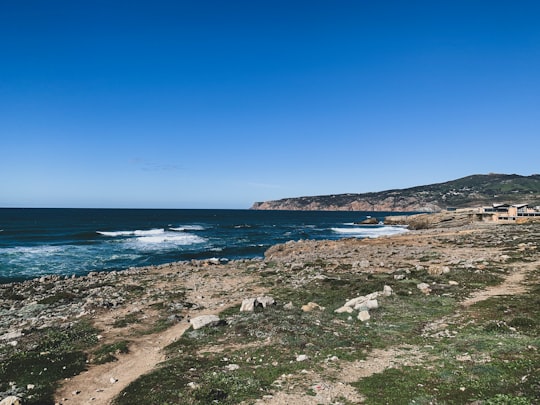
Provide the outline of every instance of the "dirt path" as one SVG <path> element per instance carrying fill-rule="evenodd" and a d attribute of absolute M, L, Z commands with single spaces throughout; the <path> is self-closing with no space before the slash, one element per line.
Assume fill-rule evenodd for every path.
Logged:
<path fill-rule="evenodd" d="M 465 307 L 468 307 L 478 302 L 483 301 L 491 297 L 505 295 L 516 295 L 526 292 L 526 288 L 523 282 L 524 282 L 528 273 L 534 269 L 540 267 L 540 263 L 536 261 L 535 262 L 524 264 L 520 266 L 506 277 L 504 281 L 500 284 L 486 288 L 486 289 L 475 292 L 467 299 L 460 304 Z"/>
<path fill-rule="evenodd" d="M 57 400 L 64 404 L 90 404 L 107 405 L 130 383 L 142 375 L 152 370 L 159 363 L 164 360 L 162 349 L 183 334 L 191 325 L 187 322 L 182 322 L 170 328 L 164 332 L 146 336 L 132 342 L 129 347 L 129 354 L 119 356 L 118 361 L 95 366 L 68 381 L 57 393 Z"/>
<path fill-rule="evenodd" d="M 103 333 L 102 343 L 110 343 L 121 340 L 129 340 L 129 353 L 116 355 L 118 361 L 92 366 L 86 371 L 64 382 L 56 392 L 55 399 L 58 404 L 97 405 L 109 405 L 122 390 L 142 375 L 151 371 L 161 362 L 165 360 L 163 349 L 180 337 L 190 326 L 187 318 L 210 314 L 216 314 L 233 305 L 239 304 L 247 296 L 259 296 L 265 291 L 254 283 L 255 278 L 247 274 L 241 269 L 222 266 L 205 270 L 186 272 L 178 282 L 169 280 L 166 284 L 157 281 L 166 272 L 151 274 L 147 277 L 161 289 L 186 289 L 186 299 L 190 302 L 200 304 L 201 309 L 188 310 L 184 320 L 162 332 L 149 335 L 141 335 L 133 332 L 137 325 L 133 329 L 119 330 L 110 327 L 114 320 L 135 311 L 141 311 L 147 314 L 156 313 L 148 306 L 143 308 L 130 304 L 111 312 L 102 314 L 96 318 L 94 323 Z M 174 273 L 177 269 L 171 268 L 169 272 Z"/>

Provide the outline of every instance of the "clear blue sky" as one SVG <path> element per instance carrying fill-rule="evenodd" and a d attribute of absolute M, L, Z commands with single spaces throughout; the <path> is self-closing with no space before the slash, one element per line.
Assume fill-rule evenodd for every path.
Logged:
<path fill-rule="evenodd" d="M 473 174 L 495 172 L 529 175 L 540 171 L 540 1 L 465 0 L 387 1 L 252 1 L 124 1 L 22 0 L 0 2 L 0 206 L 48 207 L 248 208 L 253 202 L 294 196 L 375 191 L 441 182 Z"/>

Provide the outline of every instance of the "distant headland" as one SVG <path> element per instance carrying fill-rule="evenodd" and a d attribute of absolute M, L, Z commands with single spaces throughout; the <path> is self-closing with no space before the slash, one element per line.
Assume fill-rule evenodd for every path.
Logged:
<path fill-rule="evenodd" d="M 468 208 L 499 203 L 514 204 L 523 202 L 533 206 L 540 206 L 540 174 L 525 176 L 514 174 L 499 174 L 492 173 L 484 175 L 473 175 L 442 183 L 407 188 L 357 194 L 353 193 L 289 198 L 277 200 L 254 203 L 251 208 L 255 210 L 309 210 L 366 211 L 413 212 L 437 212 L 451 208 Z"/>

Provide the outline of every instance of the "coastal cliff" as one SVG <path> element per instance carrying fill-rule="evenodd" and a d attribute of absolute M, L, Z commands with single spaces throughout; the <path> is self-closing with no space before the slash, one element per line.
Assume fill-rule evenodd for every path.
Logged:
<path fill-rule="evenodd" d="M 514 174 L 490 174 L 486 175 L 473 175 L 447 182 L 408 188 L 358 194 L 349 193 L 332 195 L 299 197 L 254 203 L 251 209 L 258 210 L 308 210 L 367 211 L 414 212 L 436 212 L 444 210 L 450 207 L 457 208 L 468 208 L 497 203 L 526 203 L 530 205 L 540 205 L 540 175 L 523 176 Z"/>

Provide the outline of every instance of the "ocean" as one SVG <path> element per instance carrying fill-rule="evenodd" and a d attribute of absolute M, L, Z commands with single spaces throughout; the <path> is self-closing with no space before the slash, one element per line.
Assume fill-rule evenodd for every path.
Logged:
<path fill-rule="evenodd" d="M 393 213 L 381 212 L 215 210 L 161 209 L 34 209 L 4 208 L 0 211 L 0 282 L 17 281 L 52 274 L 66 276 L 86 274 L 93 271 L 108 271 L 180 261 L 214 258 L 235 259 L 263 257 L 265 250 L 274 244 L 303 239 L 337 239 L 345 237 L 366 238 L 405 232 L 405 228 L 379 225 L 362 226 L 355 223 L 372 216 L 380 220 Z"/>

